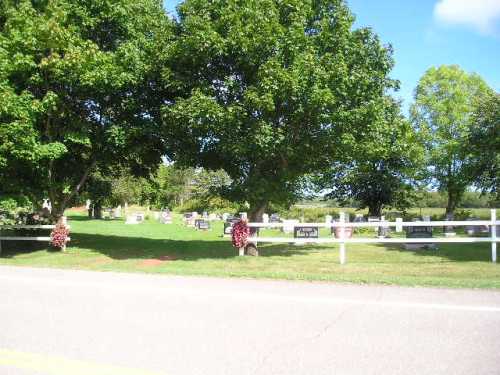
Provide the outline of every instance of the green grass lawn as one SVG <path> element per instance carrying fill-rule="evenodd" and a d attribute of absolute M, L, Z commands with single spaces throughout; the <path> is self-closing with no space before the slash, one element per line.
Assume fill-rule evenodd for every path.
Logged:
<path fill-rule="evenodd" d="M 423 250 L 416 252 L 403 250 L 402 245 L 347 245 L 347 264 L 339 265 L 338 245 L 305 246 L 261 244 L 259 257 L 238 257 L 228 238 L 221 238 L 222 222 L 212 223 L 211 231 L 203 232 L 182 225 L 179 216 L 175 216 L 173 225 L 163 225 L 153 220 L 137 225 L 125 225 L 123 221 L 89 220 L 83 216 L 69 213 L 72 240 L 65 254 L 47 249 L 9 249 L 9 243 L 5 242 L 0 264 L 9 265 L 66 268 L 108 271 L 158 273 L 182 275 L 199 275 L 231 277 L 263 278 L 393 284 L 412 286 L 427 286 L 481 288 L 500 288 L 500 264 L 490 263 L 490 244 L 440 244 L 438 250 Z"/>

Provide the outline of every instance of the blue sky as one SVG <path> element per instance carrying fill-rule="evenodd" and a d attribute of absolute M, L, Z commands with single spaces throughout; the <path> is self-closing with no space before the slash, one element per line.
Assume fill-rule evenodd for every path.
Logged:
<path fill-rule="evenodd" d="M 412 101 L 413 91 L 420 78 L 429 67 L 447 64 L 457 64 L 469 72 L 475 72 L 482 76 L 493 89 L 500 92 L 500 0 L 348 0 L 348 4 L 356 17 L 355 27 L 372 27 L 381 38 L 383 42 L 393 44 L 396 64 L 391 77 L 401 80 L 401 90 L 394 95 L 403 100 L 405 112 Z M 181 1 L 173 0 L 165 0 L 165 7 L 170 12 L 175 12 L 175 6 Z"/>

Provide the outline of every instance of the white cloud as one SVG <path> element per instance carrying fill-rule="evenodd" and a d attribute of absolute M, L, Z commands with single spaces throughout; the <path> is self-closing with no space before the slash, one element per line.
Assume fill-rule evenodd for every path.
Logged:
<path fill-rule="evenodd" d="M 496 33 L 500 19 L 500 0 L 439 0 L 434 8 L 434 16 L 437 21 L 444 24 L 453 25 L 463 25 L 474 28 L 481 33 L 486 34 Z"/>

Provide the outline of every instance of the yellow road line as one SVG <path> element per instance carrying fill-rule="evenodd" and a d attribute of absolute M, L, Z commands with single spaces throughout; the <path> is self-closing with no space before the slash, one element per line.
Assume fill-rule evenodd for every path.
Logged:
<path fill-rule="evenodd" d="M 37 354 L 4 349 L 0 349 L 0 366 L 14 367 L 22 369 L 37 371 L 47 375 L 165 375 L 159 373 L 150 371 L 109 365 L 69 359 L 61 357 Z"/>

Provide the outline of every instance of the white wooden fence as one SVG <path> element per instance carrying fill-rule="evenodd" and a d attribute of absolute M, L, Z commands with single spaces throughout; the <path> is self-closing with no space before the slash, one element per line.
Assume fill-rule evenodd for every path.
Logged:
<path fill-rule="evenodd" d="M 0 233 L 0 255 L 2 252 L 2 241 L 32 241 L 51 242 L 51 236 L 30 236 L 32 237 L 24 236 L 2 236 Z M 0 230 L 7 229 L 40 229 L 54 229 L 56 225 L 0 225 Z M 69 236 L 65 242 L 69 242 L 71 239 Z M 65 251 L 66 245 L 64 245 L 61 251 Z M 68 225 L 65 226 L 69 229 L 71 227 Z"/>
<path fill-rule="evenodd" d="M 346 261 L 346 244 L 353 243 L 409 243 L 413 244 L 420 243 L 428 244 L 437 243 L 480 243 L 487 242 L 491 243 L 491 258 L 492 262 L 497 262 L 497 242 L 499 241 L 496 235 L 496 227 L 500 225 L 500 221 L 496 221 L 496 210 L 491 210 L 491 220 L 461 221 L 431 221 L 403 222 L 402 219 L 398 219 L 394 222 L 387 221 L 369 222 L 346 222 L 344 213 L 340 214 L 339 221 L 328 223 L 303 223 L 295 224 L 273 223 L 248 223 L 248 226 L 254 228 L 278 228 L 286 226 L 294 228 L 295 227 L 340 228 L 340 238 L 300 238 L 278 237 L 260 237 L 255 235 L 248 238 L 248 242 L 256 245 L 260 242 L 279 243 L 309 244 L 313 243 L 318 244 L 335 243 L 339 243 L 340 261 L 343 265 Z M 354 228 L 371 227 L 396 227 L 396 232 L 401 232 L 403 227 L 445 227 L 448 226 L 487 226 L 491 228 L 489 237 L 439 237 L 417 238 L 364 238 L 360 237 L 354 238 L 345 238 L 344 231 L 346 227 Z M 240 249 L 239 254 L 244 256 L 244 249 Z"/>

